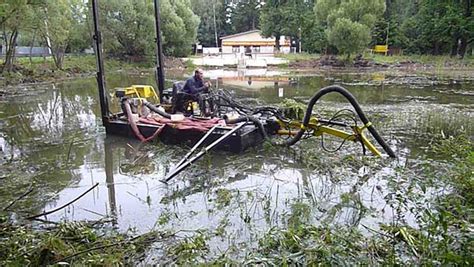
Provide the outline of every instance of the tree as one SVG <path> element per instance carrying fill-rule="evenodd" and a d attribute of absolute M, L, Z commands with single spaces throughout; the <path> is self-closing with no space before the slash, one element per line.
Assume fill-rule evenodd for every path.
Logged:
<path fill-rule="evenodd" d="M 383 17 L 378 20 L 372 32 L 372 40 L 371 45 L 384 44 L 388 41 L 389 47 L 404 48 L 410 45 L 403 29 L 403 23 L 407 21 L 416 14 L 416 9 L 415 0 L 386 0 L 386 9 Z"/>
<path fill-rule="evenodd" d="M 154 27 L 153 14 L 153 6 L 151 1 L 133 0 L 106 0 L 101 3 L 100 10 L 103 21 L 102 25 L 103 27 L 102 31 L 104 38 L 104 47 L 107 52 L 115 56 L 128 58 L 135 57 L 143 57 L 147 54 L 151 54 L 153 50 Z"/>
<path fill-rule="evenodd" d="M 262 6 L 262 0 L 239 0 L 234 6 L 231 11 L 231 22 L 235 32 L 241 32 L 258 29 L 259 23 L 260 10 Z"/>
<path fill-rule="evenodd" d="M 305 24 L 303 23 L 301 32 L 302 44 L 302 50 L 309 53 L 320 53 L 325 52 L 325 48 L 327 48 L 328 44 L 327 37 L 325 33 L 325 29 L 314 19 L 314 13 L 306 18 Z"/>
<path fill-rule="evenodd" d="M 370 29 L 365 25 L 360 23 L 354 22 L 349 19 L 345 18 L 341 18 L 336 20 L 328 33 L 328 39 L 329 43 L 335 46 L 342 54 L 347 54 L 348 58 L 350 57 L 351 53 L 362 51 L 368 44 L 371 38 L 370 33 Z"/>
<path fill-rule="evenodd" d="M 4 50 L 2 46 L 2 51 L 5 50 L 5 62 L 1 72 L 8 72 L 12 71 L 14 63 L 15 57 L 15 50 L 17 41 L 20 31 L 30 25 L 32 10 L 30 1 L 25 0 L 4 0 L 4 2 L 0 4 L 0 25 L 5 46 Z"/>
<path fill-rule="evenodd" d="M 72 27 L 75 23 L 72 13 L 71 8 L 72 3 L 71 0 L 47 0 L 35 10 L 36 20 L 40 34 L 43 38 L 44 42 L 51 51 L 56 68 L 62 69 L 66 50 L 69 44 L 72 31 Z"/>
<path fill-rule="evenodd" d="M 232 33 L 232 28 L 230 23 L 228 23 L 227 16 L 228 13 L 226 0 L 193 0 L 192 3 L 192 9 L 195 14 L 200 18 L 200 22 L 197 34 L 197 38 L 201 44 L 207 47 L 215 46 L 219 46 L 220 37 L 227 35 Z"/>
<path fill-rule="evenodd" d="M 420 33 L 412 39 L 422 51 L 428 51 L 435 55 L 449 52 L 453 56 L 458 55 L 462 57 L 464 56 L 467 46 L 473 40 L 474 34 L 474 22 L 472 18 L 472 0 L 422 0 L 420 4 L 419 12 L 415 16 L 414 28 Z"/>
<path fill-rule="evenodd" d="M 328 0 L 318 0 L 314 8 L 318 20 L 321 25 L 327 28 L 326 33 L 329 44 L 334 46 L 341 52 L 347 54 L 348 58 L 353 53 L 361 52 L 371 41 L 371 32 L 378 18 L 382 16 L 385 10 L 385 0 L 340 0 L 336 1 Z"/>
<path fill-rule="evenodd" d="M 168 41 L 173 41 L 173 54 L 177 56 L 184 56 L 188 55 L 191 50 L 191 44 L 195 43 L 197 34 L 197 30 L 199 23 L 199 17 L 192 12 L 191 5 L 189 0 L 172 0 L 172 5 L 177 17 L 181 20 L 184 26 L 184 34 L 178 38 L 174 35 L 169 35 Z"/>
<path fill-rule="evenodd" d="M 270 0 L 265 2 L 265 4 L 262 9 L 262 12 L 260 18 L 261 32 L 264 37 L 275 37 L 275 47 L 276 51 L 280 51 L 280 39 L 283 34 L 285 26 L 283 22 L 283 10 L 282 12 L 283 5 L 282 1 L 278 0 Z"/>
<path fill-rule="evenodd" d="M 263 35 L 267 37 L 275 36 L 275 47 L 279 52 L 279 40 L 282 35 L 289 36 L 296 44 L 297 48 L 299 48 L 299 42 L 302 36 L 303 27 L 306 35 L 311 33 L 307 25 L 311 24 L 314 17 L 312 10 L 314 5 L 313 1 L 307 0 L 303 1 L 299 0 L 270 0 L 265 2 L 261 12 L 260 23 Z"/>
<path fill-rule="evenodd" d="M 123 56 L 131 58 L 143 57 L 148 55 L 152 55 L 155 47 L 154 9 L 152 1 L 136 0 L 108 0 L 101 3 L 101 11 L 104 22 L 105 47 L 108 52 L 116 56 Z M 163 46 L 165 54 L 175 56 L 184 56 L 188 54 L 191 49 L 191 46 L 195 41 L 199 19 L 192 11 L 189 0 L 162 0 L 160 3 Z"/>
<path fill-rule="evenodd" d="M 88 15 L 87 0 L 70 0 L 71 13 L 73 20 L 69 36 L 69 42 L 67 52 L 82 52 L 86 49 L 92 47 L 92 34 L 88 24 Z"/>

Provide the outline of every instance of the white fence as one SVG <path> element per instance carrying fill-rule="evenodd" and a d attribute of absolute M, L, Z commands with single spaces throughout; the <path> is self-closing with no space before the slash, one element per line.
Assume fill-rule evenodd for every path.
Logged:
<path fill-rule="evenodd" d="M 15 55 L 18 57 L 25 57 L 29 56 L 38 57 L 50 56 L 51 55 L 50 50 L 46 47 L 32 47 L 20 46 L 16 46 L 15 51 Z M 6 48 L 4 46 L 0 46 L 0 56 L 4 56 L 6 52 Z"/>

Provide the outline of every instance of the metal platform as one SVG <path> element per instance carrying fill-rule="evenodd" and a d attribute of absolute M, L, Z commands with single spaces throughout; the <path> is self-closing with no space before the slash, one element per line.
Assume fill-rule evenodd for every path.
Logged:
<path fill-rule="evenodd" d="M 222 150 L 234 153 L 238 153 L 242 152 L 248 148 L 255 146 L 263 142 L 263 137 L 261 131 L 253 125 L 246 125 L 233 134 L 216 147 L 217 150 Z M 179 144 L 191 146 L 200 140 L 206 133 L 198 131 L 177 129 L 166 125 L 156 139 L 157 139 L 166 144 L 174 145 Z M 136 138 L 128 122 L 121 120 L 110 120 L 105 123 L 106 133 L 109 134 Z M 144 137 L 151 137 L 159 128 L 159 126 L 149 124 L 137 123 L 138 128 Z M 215 141 L 228 131 L 224 129 L 215 129 L 202 145 L 207 145 Z"/>

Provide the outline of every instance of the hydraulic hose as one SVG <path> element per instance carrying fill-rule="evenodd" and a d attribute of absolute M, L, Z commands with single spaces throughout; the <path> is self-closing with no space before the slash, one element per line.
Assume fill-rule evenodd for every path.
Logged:
<path fill-rule="evenodd" d="M 263 125 L 259 119 L 255 117 L 251 116 L 243 116 L 235 119 L 231 119 L 225 118 L 225 122 L 228 124 L 234 124 L 247 121 L 251 122 L 257 127 L 258 127 L 261 133 L 264 140 L 268 138 L 268 136 Z"/>
<path fill-rule="evenodd" d="M 295 136 L 284 143 L 287 146 L 291 146 L 298 142 L 304 134 L 309 123 L 311 118 L 313 108 L 317 101 L 323 96 L 329 93 L 334 92 L 339 93 L 345 97 L 355 109 L 356 113 L 378 143 L 385 151 L 390 157 L 395 158 L 396 156 L 392 149 L 388 145 L 369 121 L 367 117 L 361 108 L 359 104 L 353 95 L 349 91 L 342 87 L 337 85 L 332 85 L 323 88 L 319 91 L 311 98 L 306 111 L 302 124 L 301 128 Z"/>
<path fill-rule="evenodd" d="M 171 114 L 165 112 L 161 110 L 151 103 L 145 100 L 141 100 L 143 101 L 142 103 L 152 111 L 168 119 L 171 119 Z"/>

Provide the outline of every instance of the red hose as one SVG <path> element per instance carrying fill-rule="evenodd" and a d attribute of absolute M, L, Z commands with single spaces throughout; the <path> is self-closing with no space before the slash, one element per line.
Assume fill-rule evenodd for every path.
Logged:
<path fill-rule="evenodd" d="M 155 132 L 154 134 L 147 138 L 146 138 L 141 134 L 140 130 L 135 122 L 132 117 L 132 113 L 131 109 L 130 104 L 126 98 L 123 102 L 129 123 L 135 136 L 142 142 L 147 142 L 153 139 L 160 134 L 164 126 L 159 127 Z"/>

